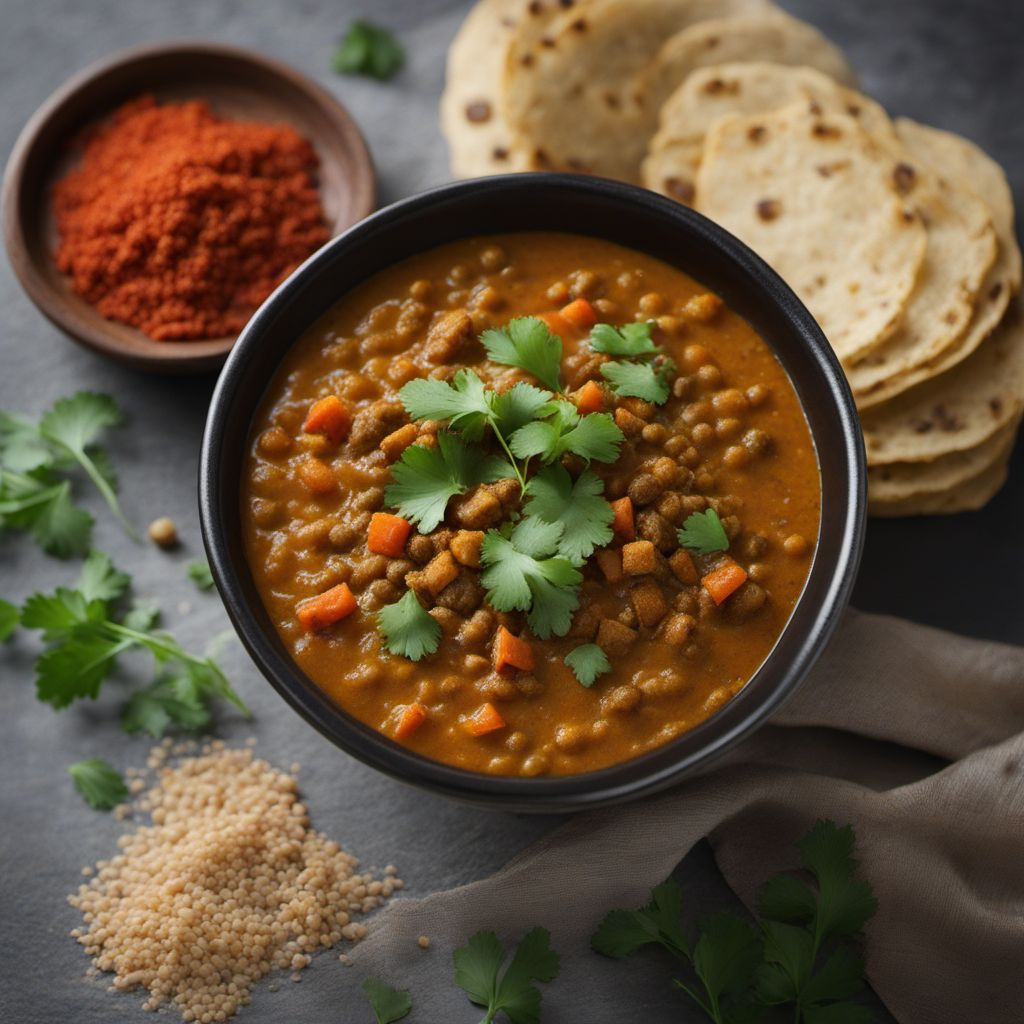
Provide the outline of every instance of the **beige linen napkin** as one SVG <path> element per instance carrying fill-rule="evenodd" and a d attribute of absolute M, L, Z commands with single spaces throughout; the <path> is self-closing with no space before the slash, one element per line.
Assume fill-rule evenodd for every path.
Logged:
<path fill-rule="evenodd" d="M 869 981 L 900 1024 L 1010 1024 L 1024 1020 L 1024 649 L 972 640 L 899 620 L 850 611 L 834 641 L 805 684 L 769 725 L 734 751 L 708 774 L 688 780 L 664 795 L 575 818 L 487 879 L 421 899 L 397 900 L 374 921 L 371 934 L 352 956 L 359 969 L 412 989 L 422 1021 L 470 1020 L 451 985 L 450 953 L 479 928 L 496 928 L 505 939 L 516 939 L 533 925 L 546 925 L 564 961 L 560 979 L 545 989 L 545 1020 L 587 1023 L 642 1020 L 643 991 L 629 992 L 629 971 L 588 951 L 589 936 L 609 908 L 642 904 L 650 887 L 666 878 L 695 843 L 707 836 L 727 882 L 748 906 L 766 877 L 795 863 L 794 843 L 819 816 L 855 825 L 862 868 L 879 899 L 879 911 L 867 929 L 866 957 Z M 433 939 L 429 959 L 415 944 L 421 933 Z M 691 1020 L 681 1000 L 679 1020 Z"/>

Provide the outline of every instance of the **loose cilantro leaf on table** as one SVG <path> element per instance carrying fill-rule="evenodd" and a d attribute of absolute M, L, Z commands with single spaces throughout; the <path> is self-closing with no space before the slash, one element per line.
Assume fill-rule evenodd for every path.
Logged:
<path fill-rule="evenodd" d="M 633 358 L 656 354 L 661 350 L 652 340 L 652 326 L 650 322 L 628 323 L 618 327 L 603 323 L 595 325 L 591 330 L 590 341 L 591 348 L 597 352 L 620 357 Z"/>
<path fill-rule="evenodd" d="M 592 413 L 582 417 L 570 401 L 556 401 L 552 406 L 552 415 L 547 419 L 533 421 L 518 429 L 510 438 L 509 445 L 516 458 L 528 459 L 538 455 L 544 463 L 555 462 L 568 452 L 584 459 L 610 463 L 618 458 L 620 445 L 625 436 L 607 413 Z"/>
<path fill-rule="evenodd" d="M 195 560 L 188 563 L 186 570 L 187 576 L 196 586 L 199 590 L 204 591 L 212 589 L 214 585 L 213 577 L 208 562 L 199 560 Z"/>
<path fill-rule="evenodd" d="M 502 967 L 506 959 L 506 951 L 493 931 L 481 931 L 472 936 L 466 945 L 455 950 L 455 983 L 466 992 L 471 1002 L 487 1009 L 482 1024 L 490 1024 L 503 1012 L 512 1024 L 537 1024 L 540 1018 L 541 992 L 533 985 L 535 981 L 551 982 L 559 973 L 560 963 L 558 954 L 550 948 L 550 934 L 545 928 L 535 928 L 526 934 L 516 949 L 511 961 L 502 973 Z"/>
<path fill-rule="evenodd" d="M 375 978 L 366 978 L 361 986 L 373 1010 L 377 1024 L 393 1024 L 408 1015 L 412 1007 L 412 1002 L 408 992 L 396 989 Z"/>
<path fill-rule="evenodd" d="M 728 912 L 718 912 L 707 916 L 699 924 L 699 937 L 692 950 L 692 964 L 694 972 L 703 987 L 703 993 L 695 986 L 676 979 L 676 984 L 713 1020 L 721 1019 L 727 1022 L 758 1019 L 760 1015 L 748 994 L 763 955 L 763 942 L 758 930 L 751 924 Z"/>
<path fill-rule="evenodd" d="M 581 566 L 597 547 L 606 545 L 611 541 L 613 512 L 608 502 L 601 497 L 604 489 L 603 481 L 587 468 L 575 481 L 563 467 L 557 464 L 543 468 L 530 482 L 530 498 L 525 507 L 527 513 L 549 523 L 561 523 L 564 529 L 555 551 L 577 566 Z"/>
<path fill-rule="evenodd" d="M 90 806 L 95 809 L 108 810 L 118 805 L 128 797 L 129 791 L 121 775 L 104 760 L 93 758 L 80 761 L 69 766 L 68 771 L 76 788 Z"/>
<path fill-rule="evenodd" d="M 493 456 L 483 457 L 450 432 L 438 432 L 436 447 L 429 448 L 416 444 L 406 448 L 400 460 L 391 466 L 392 482 L 385 487 L 385 501 L 424 533 L 432 532 L 444 517 L 448 501 L 474 486 L 512 475 L 510 466 L 503 460 Z"/>
<path fill-rule="evenodd" d="M 437 649 L 441 634 L 441 626 L 421 605 L 413 592 L 409 590 L 399 601 L 381 608 L 378 614 L 378 630 L 386 648 L 391 653 L 417 662 L 426 654 L 433 654 Z"/>
<path fill-rule="evenodd" d="M 667 375 L 669 368 L 667 363 L 657 366 L 647 363 L 617 362 L 603 363 L 600 369 L 602 374 L 609 382 L 616 393 L 621 397 L 634 397 L 660 405 L 667 401 L 669 394 L 669 386 Z"/>
<path fill-rule="evenodd" d="M 550 524 L 530 515 L 506 533 L 493 529 L 487 532 L 480 552 L 484 568 L 481 581 L 487 589 L 487 599 L 497 611 L 526 611 L 528 624 L 539 639 L 548 639 L 551 635 L 564 636 L 570 627 L 573 613 L 579 605 L 578 589 L 583 577 L 567 558 L 554 556 L 565 528 L 561 523 Z"/>
<path fill-rule="evenodd" d="M 677 531 L 677 536 L 680 546 L 705 554 L 709 554 L 728 550 L 730 543 L 717 512 L 711 507 L 702 512 L 692 513 L 686 520 L 682 528 Z"/>
<path fill-rule="evenodd" d="M 0 599 L 0 643 L 4 643 L 12 636 L 20 621 L 20 611 L 16 606 L 4 600 Z"/>
<path fill-rule="evenodd" d="M 55 475 L 44 470 L 37 470 L 30 476 L 0 469 L 0 527 L 28 531 L 39 546 L 49 554 L 62 558 L 83 554 L 88 550 L 94 520 L 88 512 L 75 506 L 71 498 L 71 484 L 67 481 L 58 482 Z"/>
<path fill-rule="evenodd" d="M 611 667 L 607 656 L 603 649 L 596 644 L 591 643 L 579 646 L 573 649 L 564 659 L 566 664 L 572 671 L 581 685 L 589 688 L 599 676 L 610 671 Z"/>
<path fill-rule="evenodd" d="M 352 23 L 339 44 L 333 58 L 333 69 L 340 74 L 362 75 L 384 81 L 390 79 L 404 64 L 405 57 L 404 50 L 390 31 L 366 21 L 357 19 Z"/>
<path fill-rule="evenodd" d="M 596 951 L 610 957 L 621 958 L 631 954 L 643 946 L 658 943 L 674 954 L 689 958 L 689 949 L 681 928 L 682 889 L 674 879 L 669 879 L 652 889 L 650 902 L 637 910 L 612 910 L 603 920 L 591 940 L 591 946 Z"/>
<path fill-rule="evenodd" d="M 490 329 L 482 333 L 481 341 L 492 361 L 500 364 L 514 366 L 531 374 L 553 392 L 562 392 L 560 377 L 562 353 L 562 340 L 553 334 L 542 320 L 534 317 L 513 318 L 503 329 Z"/>

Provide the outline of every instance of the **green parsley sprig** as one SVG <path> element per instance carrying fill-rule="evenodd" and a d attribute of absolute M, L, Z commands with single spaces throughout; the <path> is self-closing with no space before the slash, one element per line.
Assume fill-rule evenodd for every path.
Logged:
<path fill-rule="evenodd" d="M 649 904 L 635 911 L 610 911 L 590 940 L 595 951 L 618 959 L 648 945 L 660 945 L 688 967 L 693 978 L 675 981 L 712 1021 L 721 1024 L 758 1020 L 766 1007 L 793 1007 L 795 1024 L 867 1024 L 873 1018 L 869 1010 L 849 1000 L 863 988 L 863 963 L 854 945 L 878 906 L 868 883 L 856 877 L 853 829 L 820 819 L 798 845 L 803 870 L 814 882 L 786 873 L 773 877 L 761 888 L 757 902 L 759 920 L 756 925 L 729 912 L 714 913 L 699 922 L 697 939 L 691 947 L 682 929 L 682 888 L 672 879 L 654 888 Z"/>

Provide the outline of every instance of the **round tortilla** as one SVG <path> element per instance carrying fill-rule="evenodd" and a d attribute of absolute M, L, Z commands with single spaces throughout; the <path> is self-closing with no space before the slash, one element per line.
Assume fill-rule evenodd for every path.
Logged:
<path fill-rule="evenodd" d="M 997 330 L 968 358 L 940 376 L 928 380 L 879 407 L 861 412 L 861 419 L 869 465 L 933 460 L 950 453 L 974 448 L 1016 419 L 1024 409 L 1024 323 L 1019 302 L 1014 302 Z"/>
<path fill-rule="evenodd" d="M 962 137 L 900 117 L 895 124 L 898 134 L 917 159 L 929 165 L 961 193 L 970 191 L 982 198 L 990 209 L 997 240 L 997 256 L 980 286 L 972 315 L 966 327 L 948 348 L 923 364 L 894 376 L 858 397 L 858 404 L 863 410 L 878 405 L 932 377 L 942 374 L 970 356 L 997 326 L 1021 284 L 1022 260 L 1014 229 L 1015 214 L 1012 194 L 1001 167 L 978 147 Z"/>
<path fill-rule="evenodd" d="M 646 136 L 642 124 L 651 124 L 656 115 L 647 113 L 644 96 L 637 93 L 636 80 L 670 35 L 706 19 L 776 10 L 770 0 L 589 0 L 569 7 L 539 34 L 529 24 L 515 30 L 506 58 L 503 94 L 504 109 L 516 141 L 539 168 L 583 172 L 636 182 Z"/>
<path fill-rule="evenodd" d="M 709 132 L 697 180 L 696 208 L 744 240 L 787 280 L 814 315 L 840 359 L 849 361 L 870 351 L 894 331 L 913 290 L 926 248 L 926 231 L 915 211 L 907 205 L 897 186 L 896 163 L 852 115 L 822 112 L 816 104 L 803 101 L 774 112 L 750 117 L 730 115 L 718 120 Z"/>

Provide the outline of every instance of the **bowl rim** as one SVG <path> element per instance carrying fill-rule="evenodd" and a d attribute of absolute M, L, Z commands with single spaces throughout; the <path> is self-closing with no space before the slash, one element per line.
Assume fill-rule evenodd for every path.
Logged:
<path fill-rule="evenodd" d="M 40 312 L 74 341 L 102 355 L 139 368 L 167 372 L 204 372 L 218 369 L 240 336 L 158 342 L 137 331 L 143 343 L 154 347 L 150 353 L 124 347 L 116 336 L 78 318 L 69 310 L 65 297 L 55 290 L 30 255 L 29 233 L 21 213 L 23 192 L 27 185 L 26 171 L 50 125 L 61 117 L 67 107 L 85 90 L 122 69 L 157 58 L 192 55 L 243 62 L 269 76 L 284 80 L 309 99 L 329 120 L 363 172 L 354 178 L 352 192 L 353 220 L 338 233 L 336 224 L 330 225 L 333 238 L 371 213 L 377 202 L 376 174 L 372 157 L 358 124 L 343 104 L 311 77 L 283 62 L 248 48 L 207 40 L 181 38 L 133 45 L 99 58 L 70 76 L 37 107 L 19 132 L 5 165 L 0 197 L 4 239 L 10 264 L 20 285 Z"/>
<path fill-rule="evenodd" d="M 265 301 L 242 332 L 215 386 L 203 439 L 199 471 L 199 503 L 203 539 L 217 586 L 240 639 L 264 677 L 307 722 L 347 753 L 390 776 L 452 798 L 512 811 L 566 812 L 613 804 L 663 789 L 719 757 L 763 723 L 799 686 L 834 632 L 850 598 L 863 546 L 866 520 L 866 465 L 863 441 L 853 398 L 841 366 L 813 317 L 781 277 L 742 242 L 702 215 L 658 194 L 617 181 L 559 173 L 511 174 L 454 182 L 429 189 L 389 205 L 331 241 L 309 259 Z M 230 555 L 219 482 L 230 458 L 223 445 L 234 397 L 244 377 L 248 353 L 260 344 L 262 333 L 310 279 L 338 258 L 339 250 L 353 250 L 380 229 L 399 224 L 432 205 L 450 203 L 480 190 L 501 196 L 535 189 L 588 193 L 593 200 L 643 205 L 649 212 L 670 218 L 705 244 L 716 247 L 760 292 L 760 298 L 775 305 L 816 365 L 822 390 L 829 392 L 842 440 L 842 452 L 828 451 L 829 461 L 844 462 L 838 478 L 846 495 L 841 519 L 823 523 L 806 583 L 778 639 L 743 689 L 714 715 L 673 740 L 629 760 L 596 770 L 573 775 L 524 778 L 489 775 L 452 766 L 409 750 L 351 716 L 316 687 L 259 623 L 243 594 L 238 569 Z M 771 668 L 778 672 L 777 684 L 755 704 L 743 707 L 743 694 Z M 835 566 L 820 566 L 818 556 L 826 528 L 836 532 Z M 443 243 L 437 241 L 408 247 L 394 257 L 394 263 Z M 787 663 L 779 669 L 773 663 L 785 638 L 790 649 Z M 799 613 L 806 618 L 805 632 L 797 639 L 790 633 Z M 824 457 L 809 419 L 821 474 Z"/>

